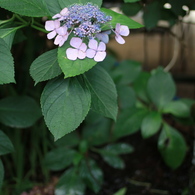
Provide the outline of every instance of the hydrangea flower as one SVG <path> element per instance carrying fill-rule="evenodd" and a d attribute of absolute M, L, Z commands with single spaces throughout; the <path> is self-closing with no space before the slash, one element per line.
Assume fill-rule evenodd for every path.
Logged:
<path fill-rule="evenodd" d="M 70 60 L 76 60 L 77 58 L 82 59 L 84 59 L 86 56 L 87 45 L 86 44 L 82 42 L 82 39 L 77 37 L 73 37 L 70 42 L 70 45 L 75 48 L 68 48 L 66 51 L 67 58 Z"/>
<path fill-rule="evenodd" d="M 121 24 L 117 23 L 115 28 L 115 32 L 114 30 L 116 37 L 115 35 L 115 40 L 120 44 L 124 44 L 125 42 L 125 40 L 121 37 L 124 36 L 128 36 L 130 32 L 128 27 L 124 25 L 119 25 Z"/>
<path fill-rule="evenodd" d="M 112 17 L 107 15 L 99 9 L 99 7 L 90 3 L 86 4 L 74 4 L 63 9 L 58 13 L 51 18 L 54 20 L 46 21 L 45 28 L 48 31 L 52 31 L 47 34 L 48 39 L 52 39 L 55 38 L 54 43 L 60 47 L 67 41 L 70 34 L 74 37 L 70 41 L 70 45 L 74 48 L 68 48 L 66 51 L 67 58 L 70 60 L 83 59 L 86 57 L 91 58 L 98 62 L 103 60 L 106 56 L 106 45 L 109 40 L 109 35 L 112 30 L 115 34 L 115 38 L 118 43 L 122 44 L 126 43 L 122 36 L 128 36 L 129 32 L 128 26 L 117 24 L 114 31 L 110 23 Z M 106 27 L 104 26 L 110 27 L 110 30 L 102 31 L 102 27 Z M 88 43 L 88 46 L 85 44 Z"/>
<path fill-rule="evenodd" d="M 106 47 L 106 46 L 104 42 L 100 42 L 98 46 L 98 42 L 96 40 L 92 39 L 90 40 L 88 45 L 89 49 L 87 49 L 86 54 L 88 58 L 94 58 L 95 61 L 99 62 L 104 60 L 106 56 L 106 51 L 105 53 Z"/>

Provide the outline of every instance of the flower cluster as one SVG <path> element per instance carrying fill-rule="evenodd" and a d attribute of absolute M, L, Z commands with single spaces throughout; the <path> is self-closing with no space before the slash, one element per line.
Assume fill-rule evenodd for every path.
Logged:
<path fill-rule="evenodd" d="M 67 58 L 70 60 L 83 59 L 87 57 L 93 59 L 98 62 L 103 60 L 106 56 L 106 44 L 109 40 L 109 34 L 113 31 L 115 34 L 115 38 L 118 43 L 122 44 L 126 43 L 122 36 L 129 36 L 129 30 L 127 26 L 117 24 L 114 31 L 109 23 L 112 19 L 112 17 L 107 15 L 98 8 L 98 6 L 88 3 L 84 5 L 80 4 L 75 4 L 63 9 L 60 13 L 57 14 L 52 17 L 53 20 L 46 21 L 45 26 L 45 30 L 50 31 L 47 35 L 47 39 L 51 39 L 55 38 L 54 43 L 60 47 L 66 42 L 70 34 L 74 35 L 73 36 L 70 41 L 72 48 L 68 48 L 66 51 Z M 104 31 L 100 28 L 106 24 L 110 27 L 110 30 Z"/>

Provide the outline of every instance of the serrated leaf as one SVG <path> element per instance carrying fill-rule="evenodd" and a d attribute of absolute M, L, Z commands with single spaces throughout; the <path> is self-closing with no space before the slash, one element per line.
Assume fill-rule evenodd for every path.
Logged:
<path fill-rule="evenodd" d="M 161 133 L 159 137 L 158 144 L 158 148 L 166 164 L 170 167 L 174 169 L 178 168 L 180 166 L 184 159 L 186 154 L 187 148 L 184 138 L 177 130 L 165 123 Z"/>
<path fill-rule="evenodd" d="M 0 39 L 0 84 L 15 83 L 14 74 L 14 64 L 12 55 L 8 46 L 5 42 L 4 40 Z"/>
<path fill-rule="evenodd" d="M 147 112 L 146 110 L 142 109 L 130 108 L 132 109 L 127 109 L 120 113 L 119 117 L 113 130 L 113 136 L 114 138 L 118 138 L 135 133 L 136 132 L 140 129 L 141 123 L 144 117 L 146 116 Z"/>
<path fill-rule="evenodd" d="M 91 3 L 99 6 L 100 8 L 102 4 L 102 0 L 89 0 L 91 1 L 87 0 L 65 0 L 67 1 L 62 0 L 58 0 L 59 3 L 62 9 L 69 6 L 73 4 L 77 4 L 75 3 L 80 4 L 85 4 L 90 2 Z"/>
<path fill-rule="evenodd" d="M 149 113 L 148 114 L 148 115 L 144 117 L 144 118 L 141 125 L 141 133 L 143 138 L 148 138 L 155 134 L 156 133 L 160 130 L 160 127 L 162 122 L 162 118 L 160 113 L 153 111 Z"/>
<path fill-rule="evenodd" d="M 116 120 L 118 110 L 117 99 L 117 94 L 114 82 L 113 81 L 107 72 L 100 66 L 95 66 L 94 68 L 89 71 L 85 73 L 85 80 L 86 80 L 91 92 L 92 100 L 92 110 L 103 115 L 103 116 L 111 118 L 115 120 Z"/>
<path fill-rule="evenodd" d="M 183 102 L 179 100 L 175 101 L 172 101 L 166 104 L 163 108 L 162 112 L 165 113 L 170 113 L 174 115 L 175 116 L 179 117 L 183 117 L 185 118 L 190 116 L 190 107 L 186 104 Z"/>
<path fill-rule="evenodd" d="M 103 183 L 103 173 L 101 169 L 99 168 L 97 164 L 94 160 L 90 159 L 87 158 L 86 160 L 82 160 L 79 169 L 79 176 L 84 179 L 84 180 L 88 187 L 96 193 L 98 193 L 100 190 Z"/>
<path fill-rule="evenodd" d="M 83 83 L 80 77 L 76 77 L 72 78 L 64 79 L 61 77 L 52 80 L 48 82 L 43 92 L 41 97 L 41 101 L 42 111 L 47 125 L 49 129 L 53 135 L 56 140 L 62 137 L 66 134 L 76 129 L 85 118 L 90 108 L 91 100 L 91 96 L 89 91 Z"/>
<path fill-rule="evenodd" d="M 71 47 L 69 43 L 71 38 L 70 36 L 69 38 L 63 46 L 58 48 L 58 62 L 61 69 L 65 76 L 64 76 L 65 78 L 72 77 L 82 74 L 92 68 L 97 62 L 92 59 L 88 58 L 86 58 L 82 60 L 78 59 L 76 60 L 69 60 L 66 56 L 66 50 Z"/>
<path fill-rule="evenodd" d="M 157 70 L 150 78 L 148 81 L 147 90 L 149 96 L 153 103 L 160 109 L 161 109 L 174 98 L 176 91 L 176 87 L 174 82 L 170 74 L 161 70 Z"/>
<path fill-rule="evenodd" d="M 36 84 L 39 82 L 48 80 L 57 77 L 55 76 L 59 76 L 62 72 L 58 64 L 57 57 L 57 49 L 55 49 L 48 51 L 41 55 L 37 58 L 35 59 L 31 65 L 30 69 L 30 73 L 32 77 L 36 83 L 34 84 Z"/>
<path fill-rule="evenodd" d="M 0 122 L 8 126 L 18 128 L 26 128 L 32 126 L 41 116 L 41 112 L 39 107 L 35 101 L 35 100 L 29 97 L 25 96 L 17 96 L 15 97 L 8 97 L 0 100 Z"/>
<path fill-rule="evenodd" d="M 14 149 L 13 145 L 7 135 L 5 134 L 1 131 L 0 132 L 0 155 L 4 155 L 10 153 L 14 151 Z"/>
<path fill-rule="evenodd" d="M 85 185 L 82 179 L 77 173 L 76 169 L 75 169 L 71 168 L 73 169 L 68 169 L 60 178 L 55 190 L 55 195 L 84 195 L 85 189 Z"/>
<path fill-rule="evenodd" d="M 71 165 L 75 156 L 77 152 L 75 150 L 67 148 L 68 147 L 61 147 L 54 149 L 50 151 L 50 152 L 46 154 L 44 161 L 45 162 L 44 165 L 51 170 L 55 171 L 62 170 L 66 168 Z"/>
<path fill-rule="evenodd" d="M 0 38 L 2 38 L 9 47 L 9 49 L 11 49 L 14 37 L 16 32 L 18 28 L 19 27 L 15 27 L 11 28 L 6 28 L 0 29 Z"/>
<path fill-rule="evenodd" d="M 33 0 L 29 1 L 23 0 L 1 0 L 0 3 L 0 7 L 1 7 L 15 13 L 26 16 L 37 17 L 47 16 L 48 15 L 48 11 L 44 1 L 42 0 Z"/>
<path fill-rule="evenodd" d="M 121 25 L 125 25 L 127 26 L 131 29 L 134 29 L 144 27 L 144 26 L 139 23 L 137 23 L 137 22 L 122 14 L 120 14 L 109 9 L 103 8 L 101 8 L 101 11 L 105 12 L 107 15 L 112 16 L 112 20 L 109 23 L 109 25 L 106 25 L 101 29 L 106 30 L 110 29 L 110 24 L 114 29 L 116 25 L 118 23 L 120 23 Z"/>
<path fill-rule="evenodd" d="M 2 187 L 4 176 L 4 167 L 2 162 L 0 158 L 0 189 Z"/>

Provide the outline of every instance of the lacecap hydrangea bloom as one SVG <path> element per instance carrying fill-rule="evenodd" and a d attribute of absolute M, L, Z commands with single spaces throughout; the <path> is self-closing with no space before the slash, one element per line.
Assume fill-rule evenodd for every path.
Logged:
<path fill-rule="evenodd" d="M 45 30 L 50 31 L 47 35 L 47 38 L 50 39 L 56 38 L 54 40 L 54 44 L 60 47 L 67 41 L 69 36 L 71 35 L 70 44 L 71 48 L 66 49 L 66 55 L 69 60 L 83 59 L 88 58 L 93 58 L 96 62 L 103 61 L 106 56 L 106 45 L 109 41 L 109 35 L 113 31 L 115 34 L 115 38 L 118 43 L 122 44 L 126 43 L 122 36 L 128 36 L 130 32 L 128 27 L 124 25 L 117 23 L 114 30 L 110 24 L 112 17 L 107 15 L 99 9 L 99 7 L 90 3 L 86 4 L 74 4 L 61 10 L 61 12 L 57 14 L 52 17 L 53 20 L 46 21 L 45 26 Z M 102 27 L 106 25 L 110 28 L 110 30 L 102 31 Z"/>

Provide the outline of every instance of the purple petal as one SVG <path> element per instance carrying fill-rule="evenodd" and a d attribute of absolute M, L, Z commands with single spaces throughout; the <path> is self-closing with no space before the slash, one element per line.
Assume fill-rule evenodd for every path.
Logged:
<path fill-rule="evenodd" d="M 87 57 L 90 58 L 94 58 L 94 57 L 96 53 L 96 51 L 92 49 L 87 49 L 86 54 Z"/>
<path fill-rule="evenodd" d="M 76 49 L 70 48 L 69 47 L 66 51 L 67 58 L 70 60 L 76 60 L 78 56 L 78 50 Z"/>
<path fill-rule="evenodd" d="M 117 23 L 115 27 L 115 32 L 118 33 L 120 32 L 120 25 L 121 27 L 120 23 Z"/>
<path fill-rule="evenodd" d="M 55 20 L 54 23 L 55 29 L 56 29 L 60 27 L 60 21 L 59 20 Z"/>
<path fill-rule="evenodd" d="M 51 31 L 55 29 L 54 21 L 52 20 L 48 20 L 50 21 L 46 21 L 45 26 L 45 28 L 47 31 Z"/>
<path fill-rule="evenodd" d="M 95 61 L 98 62 L 103 61 L 104 60 L 106 56 L 106 52 L 97 52 L 94 58 Z"/>
<path fill-rule="evenodd" d="M 123 36 L 128 36 L 130 32 L 128 26 L 122 25 L 121 24 L 119 34 Z"/>
<path fill-rule="evenodd" d="M 68 37 L 69 36 L 65 36 L 57 35 L 54 41 L 55 46 L 56 45 L 59 45 L 61 47 L 67 39 Z"/>
<path fill-rule="evenodd" d="M 61 18 L 61 14 L 57 13 L 59 14 L 55 14 L 52 18 L 54 19 L 58 18 Z"/>
<path fill-rule="evenodd" d="M 86 52 L 84 52 L 81 50 L 79 50 L 78 53 L 78 58 L 80 59 L 84 59 L 86 56 Z"/>
<path fill-rule="evenodd" d="M 67 31 L 67 27 L 65 26 L 63 26 L 61 27 L 57 29 L 56 28 L 56 32 L 60 35 L 66 35 Z"/>
<path fill-rule="evenodd" d="M 64 16 L 68 15 L 69 11 L 68 12 L 68 8 L 65 8 L 61 10 L 60 14 L 63 16 Z"/>
<path fill-rule="evenodd" d="M 70 41 L 70 45 L 73 47 L 78 48 L 80 47 L 82 43 L 82 39 L 77 37 L 73 37 Z"/>
<path fill-rule="evenodd" d="M 115 38 L 116 41 L 120 44 L 124 44 L 125 42 L 125 41 L 120 35 L 116 35 Z"/>
<path fill-rule="evenodd" d="M 83 42 L 79 48 L 79 50 L 83 51 L 84 53 L 87 49 L 87 45 L 84 43 Z"/>
<path fill-rule="evenodd" d="M 56 31 L 55 30 L 47 34 L 47 38 L 49 39 L 53 39 L 56 35 Z"/>
<path fill-rule="evenodd" d="M 105 51 L 106 49 L 106 44 L 104 42 L 100 42 L 98 47 L 97 51 Z"/>
<path fill-rule="evenodd" d="M 96 35 L 97 39 L 100 39 L 98 40 L 105 42 L 103 43 L 108 43 L 109 41 L 109 37 L 107 33 L 101 32 L 103 33 L 97 33 Z"/>
<path fill-rule="evenodd" d="M 97 50 L 98 44 L 98 42 L 96 40 L 92 39 L 91 39 L 88 44 L 88 47 L 91 49 Z"/>

